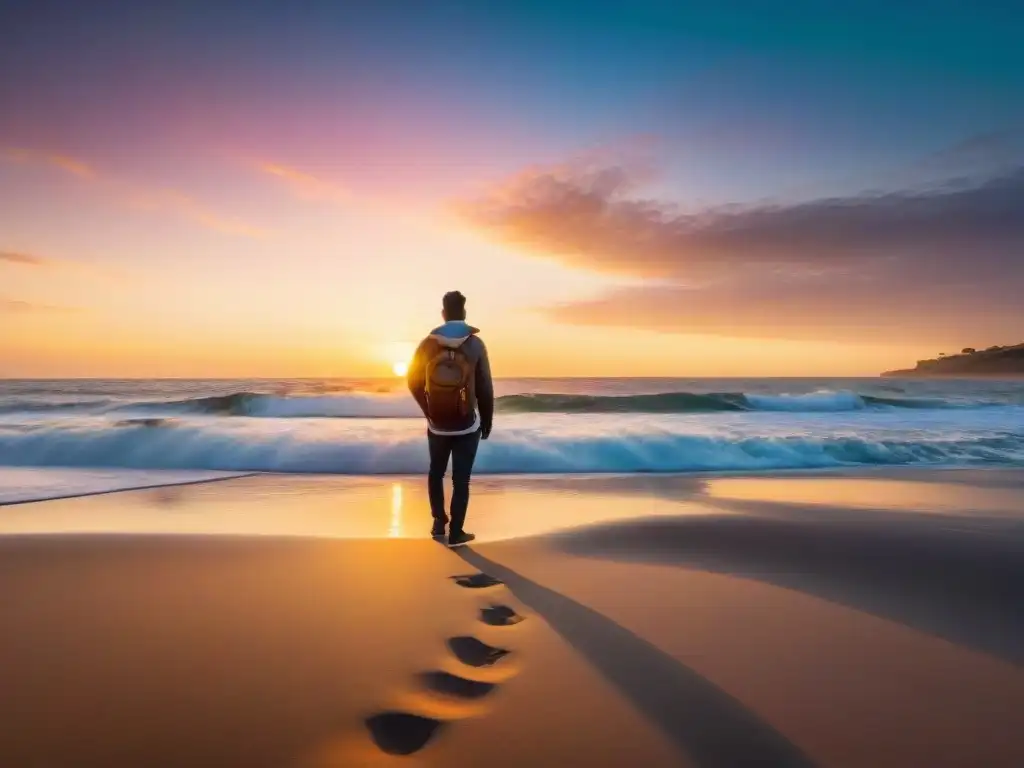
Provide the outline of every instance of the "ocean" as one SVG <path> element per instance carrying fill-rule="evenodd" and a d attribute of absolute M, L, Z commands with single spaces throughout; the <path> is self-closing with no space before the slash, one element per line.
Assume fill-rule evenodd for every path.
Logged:
<path fill-rule="evenodd" d="M 508 379 L 498 381 L 494 433 L 480 448 L 477 467 L 479 473 L 653 473 L 804 470 L 873 466 L 1010 466 L 1024 464 L 1024 381 L 879 379 L 749 379 Z M 75 380 L 0 380 L 0 503 L 217 478 L 239 473 L 273 472 L 363 475 L 423 473 L 428 466 L 423 421 L 401 380 Z"/>

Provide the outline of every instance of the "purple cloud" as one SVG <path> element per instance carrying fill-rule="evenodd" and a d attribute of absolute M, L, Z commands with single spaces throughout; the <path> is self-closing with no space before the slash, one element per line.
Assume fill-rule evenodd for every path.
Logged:
<path fill-rule="evenodd" d="M 627 166 L 615 165 L 598 168 L 561 167 L 527 173 L 460 207 L 461 215 L 474 227 L 502 241 L 571 266 L 648 280 L 650 284 L 618 290 L 595 300 L 550 308 L 551 315 L 562 322 L 755 337 L 935 340 L 965 337 L 968 341 L 1021 332 L 1020 296 L 1024 295 L 1024 165 L 1011 166 L 981 181 L 951 181 L 931 188 L 754 207 L 733 206 L 690 212 L 636 195 L 639 187 Z"/>

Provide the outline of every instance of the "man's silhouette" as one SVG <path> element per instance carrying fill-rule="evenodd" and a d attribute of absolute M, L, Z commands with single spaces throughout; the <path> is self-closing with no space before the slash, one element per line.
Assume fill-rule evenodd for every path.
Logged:
<path fill-rule="evenodd" d="M 418 346 L 407 375 L 408 386 L 427 419 L 430 462 L 428 489 L 433 518 L 432 537 L 444 538 L 449 518 L 445 511 L 444 477 L 450 458 L 452 465 L 453 488 L 448 544 L 452 546 L 474 540 L 474 535 L 463 531 L 469 496 L 470 478 L 480 439 L 487 440 L 491 431 L 494 401 L 493 387 L 486 348 L 482 340 L 476 335 L 479 331 L 466 323 L 465 297 L 457 290 L 443 296 L 443 324 L 431 332 Z"/>

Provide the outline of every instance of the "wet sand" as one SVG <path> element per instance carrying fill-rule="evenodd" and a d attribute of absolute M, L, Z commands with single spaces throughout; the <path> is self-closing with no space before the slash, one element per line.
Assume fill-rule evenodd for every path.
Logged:
<path fill-rule="evenodd" d="M 476 484 L 471 515 L 480 544 L 451 551 L 423 537 L 429 520 L 420 481 L 406 478 L 253 477 L 189 487 L 10 506 L 0 509 L 0 766 L 521 766 L 525 765 L 654 766 L 1016 766 L 1024 764 L 1024 495 L 1024 472 L 958 471 L 800 477 L 487 478 Z"/>

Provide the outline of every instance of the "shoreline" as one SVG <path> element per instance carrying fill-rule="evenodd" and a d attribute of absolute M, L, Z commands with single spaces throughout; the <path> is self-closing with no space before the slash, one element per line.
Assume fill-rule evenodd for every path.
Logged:
<path fill-rule="evenodd" d="M 878 511 L 942 515 L 995 514 L 1005 521 L 1024 515 L 1024 470 L 1016 468 L 962 468 L 878 467 L 756 473 L 744 472 L 693 473 L 480 475 L 473 478 L 470 529 L 484 542 L 530 537 L 576 527 L 654 517 L 719 514 L 776 514 L 788 508 L 822 510 L 825 515 L 869 518 Z M 238 534 L 340 539 L 419 538 L 426 536 L 430 516 L 425 477 L 417 475 L 344 475 L 256 473 L 245 476 L 5 505 L 0 520 L 0 536 L 27 533 L 65 532 L 69 533 Z"/>
<path fill-rule="evenodd" d="M 943 473 L 969 473 L 980 472 L 1011 473 L 1024 470 L 1019 463 L 993 463 L 984 465 L 967 466 L 952 464 L 911 464 L 897 465 L 889 464 L 769 469 L 761 470 L 737 469 L 654 472 L 511 472 L 474 473 L 473 483 L 505 482 L 512 486 L 527 483 L 568 479 L 581 481 L 610 479 L 617 480 L 636 480 L 690 478 L 694 479 L 735 478 L 765 479 L 776 477 L 792 479 L 837 476 L 857 478 Z M 335 480 L 341 485 L 350 482 L 365 483 L 426 482 L 425 473 L 407 473 L 346 474 L 311 472 L 293 472 L 241 471 L 236 473 L 225 472 L 224 476 L 94 490 L 63 495 L 11 500 L 0 499 L 0 508 L 99 496 L 231 482 L 255 477 Z M 129 468 L 41 466 L 0 466 L 0 475 L 7 469 L 60 473 L 68 471 L 102 472 L 135 471 Z M 192 470 L 145 469 L 150 474 L 187 472 Z"/>

